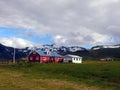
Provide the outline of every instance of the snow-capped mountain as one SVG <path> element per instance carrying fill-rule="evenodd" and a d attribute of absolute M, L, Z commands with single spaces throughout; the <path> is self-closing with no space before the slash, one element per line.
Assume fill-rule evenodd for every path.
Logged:
<path fill-rule="evenodd" d="M 82 51 L 87 50 L 85 48 L 77 46 L 74 46 L 68 47 L 63 46 L 58 49 L 61 50 L 65 52 L 71 52 Z"/>
<path fill-rule="evenodd" d="M 21 49 L 15 48 L 16 55 L 16 59 L 18 59 L 22 58 L 27 57 L 27 56 L 32 50 L 36 50 L 51 51 L 55 51 L 59 53 L 64 52 L 64 53 L 69 52 L 83 51 L 87 49 L 77 46 L 73 46 L 69 47 L 63 46 L 58 46 L 53 44 L 51 45 L 42 45 L 35 47 L 29 47 Z M 1 44 L 0 45 L 0 59 L 12 59 L 13 58 L 13 54 L 14 48 L 12 47 L 5 46 Z"/>
<path fill-rule="evenodd" d="M 27 57 L 31 51 L 32 50 L 36 50 L 51 51 L 55 51 L 62 55 L 71 54 L 75 55 L 79 55 L 87 59 L 98 59 L 103 57 L 107 57 L 110 56 L 108 57 L 120 58 L 120 45 L 104 45 L 92 47 L 90 50 L 88 50 L 82 47 L 78 46 L 59 46 L 52 44 L 54 45 L 42 45 L 35 47 L 29 47 L 21 49 L 15 48 L 15 52 L 16 52 L 15 54 L 16 60 L 19 59 Z M 0 45 L 0 60 L 12 60 L 13 58 L 13 56 L 14 48 L 5 46 L 1 44 Z"/>
<path fill-rule="evenodd" d="M 31 48 L 34 50 L 38 49 L 36 50 L 40 49 L 44 51 L 53 51 L 60 52 L 58 51 L 67 52 L 71 52 L 82 51 L 87 50 L 85 48 L 77 46 L 58 46 L 53 44 L 51 45 L 43 45 Z"/>
<path fill-rule="evenodd" d="M 118 45 L 105 45 L 101 46 L 103 45 L 99 46 L 92 47 L 92 50 L 96 50 L 106 48 L 120 48 L 120 47 L 119 43 Z"/>

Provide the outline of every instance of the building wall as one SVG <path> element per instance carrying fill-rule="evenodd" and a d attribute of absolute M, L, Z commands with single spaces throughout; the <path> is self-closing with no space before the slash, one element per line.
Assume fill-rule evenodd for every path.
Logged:
<path fill-rule="evenodd" d="M 43 63 L 54 62 L 59 63 L 57 62 L 62 62 L 63 61 L 63 57 L 55 56 L 48 56 L 50 55 L 46 56 L 42 56 L 40 55 L 36 52 L 32 52 L 28 57 L 29 62 L 38 62 Z"/>
<path fill-rule="evenodd" d="M 55 62 L 55 57 L 52 56 L 51 55 L 49 63 L 50 62 Z"/>
<path fill-rule="evenodd" d="M 64 62 L 69 63 L 67 62 L 78 63 L 82 63 L 82 58 L 70 57 L 64 57 L 63 63 Z"/>
<path fill-rule="evenodd" d="M 57 62 L 55 63 L 63 62 L 63 59 L 64 58 L 55 56 L 53 57 L 54 56 L 50 57 L 50 62 Z"/>
<path fill-rule="evenodd" d="M 64 57 L 63 63 L 64 62 L 69 63 L 67 62 L 72 62 L 72 58 L 70 57 Z"/>
<path fill-rule="evenodd" d="M 45 63 L 49 62 L 50 58 L 49 56 L 41 56 L 41 60 L 40 61 L 41 63 Z"/>
<path fill-rule="evenodd" d="M 75 63 L 82 63 L 82 58 L 72 58 L 72 62 Z"/>
<path fill-rule="evenodd" d="M 40 62 L 40 55 L 36 53 L 37 54 L 31 53 L 28 57 L 29 62 Z"/>
<path fill-rule="evenodd" d="M 59 57 L 54 57 L 54 61 L 56 62 L 59 62 Z"/>

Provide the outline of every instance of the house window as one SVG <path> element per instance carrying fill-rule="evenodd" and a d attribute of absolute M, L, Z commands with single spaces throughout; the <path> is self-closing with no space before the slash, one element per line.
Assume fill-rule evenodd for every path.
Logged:
<path fill-rule="evenodd" d="M 36 52 L 33 52 L 33 54 L 36 54 Z"/>
<path fill-rule="evenodd" d="M 30 57 L 30 60 L 33 60 L 33 57 Z"/>
<path fill-rule="evenodd" d="M 78 61 L 78 58 L 76 58 L 76 61 Z"/>
<path fill-rule="evenodd" d="M 76 60 L 76 58 L 73 58 L 73 60 Z"/>
<path fill-rule="evenodd" d="M 44 62 L 46 59 L 46 57 L 43 57 Z"/>
<path fill-rule="evenodd" d="M 36 60 L 39 60 L 39 57 L 36 57 Z"/>
<path fill-rule="evenodd" d="M 53 57 L 50 58 L 53 62 L 54 58 Z"/>

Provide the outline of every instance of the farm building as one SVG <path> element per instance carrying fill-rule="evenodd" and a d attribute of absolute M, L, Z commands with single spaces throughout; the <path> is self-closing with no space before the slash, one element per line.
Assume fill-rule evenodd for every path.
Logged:
<path fill-rule="evenodd" d="M 55 52 L 51 52 L 49 56 L 50 56 L 50 61 L 53 62 L 63 62 L 63 56 L 60 55 Z"/>
<path fill-rule="evenodd" d="M 111 58 L 101 58 L 100 61 L 113 61 L 113 59 Z"/>
<path fill-rule="evenodd" d="M 67 62 L 78 63 L 82 63 L 82 57 L 75 55 L 68 55 L 70 54 L 66 55 L 65 54 L 63 62 Z"/>
<path fill-rule="evenodd" d="M 40 50 L 35 50 L 31 52 L 28 56 L 28 61 L 31 62 L 38 62 L 42 63 L 53 62 L 62 62 L 63 61 L 63 57 L 55 52 L 51 52 L 47 53 L 49 52 L 44 52 Z"/>

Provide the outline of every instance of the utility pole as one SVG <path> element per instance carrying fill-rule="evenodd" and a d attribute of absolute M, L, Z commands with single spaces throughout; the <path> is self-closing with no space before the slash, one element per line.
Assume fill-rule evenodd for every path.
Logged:
<path fill-rule="evenodd" d="M 13 63 L 15 63 L 15 55 L 16 51 L 15 53 L 15 48 L 14 46 L 13 57 Z"/>

